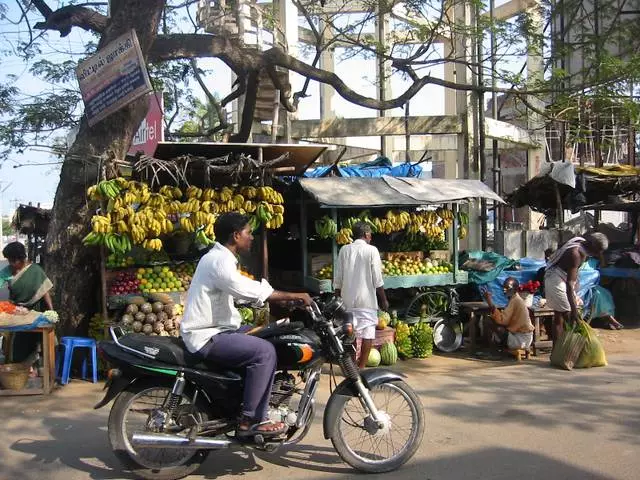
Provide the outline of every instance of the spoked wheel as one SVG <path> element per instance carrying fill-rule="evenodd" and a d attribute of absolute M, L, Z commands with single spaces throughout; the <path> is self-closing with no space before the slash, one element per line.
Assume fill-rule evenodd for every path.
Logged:
<path fill-rule="evenodd" d="M 441 290 L 428 290 L 417 294 L 408 306 L 406 316 L 409 317 L 420 317 L 424 306 L 425 312 L 428 318 L 437 317 L 442 317 L 446 316 L 449 310 L 451 301 L 449 295 L 445 292 Z"/>
<path fill-rule="evenodd" d="M 163 405 L 171 390 L 170 386 L 135 385 L 121 393 L 117 398 L 110 413 L 108 425 L 109 439 L 114 452 L 122 463 L 139 477 L 147 479 L 172 480 L 182 478 L 196 471 L 209 453 L 205 450 L 170 448 L 133 448 L 131 441 L 133 434 L 154 431 L 153 424 L 158 420 L 158 411 Z M 180 427 L 180 415 L 191 415 L 199 422 L 207 420 L 206 412 L 197 406 L 192 405 L 191 400 L 183 394 L 172 422 L 171 433 L 180 434 L 182 429 L 186 435 L 186 429 Z"/>
<path fill-rule="evenodd" d="M 337 416 L 332 442 L 337 452 L 344 461 L 356 469 L 368 473 L 383 473 L 397 469 L 412 457 L 421 443 L 424 432 L 424 416 L 422 404 L 413 390 L 404 381 L 393 381 L 376 386 L 370 392 L 373 401 L 379 411 L 385 426 L 378 430 L 358 397 L 342 397 L 341 415 Z"/>

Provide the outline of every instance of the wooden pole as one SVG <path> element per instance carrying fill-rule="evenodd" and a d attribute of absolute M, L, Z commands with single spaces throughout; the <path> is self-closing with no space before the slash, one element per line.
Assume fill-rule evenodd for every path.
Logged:
<path fill-rule="evenodd" d="M 332 291 L 333 289 L 333 284 L 335 280 L 336 265 L 338 254 L 338 247 L 335 238 L 332 238 L 332 270 L 333 274 L 332 283 Z M 337 209 L 332 207 L 331 212 L 331 217 L 333 221 L 337 223 L 338 216 L 337 215 Z"/>
<path fill-rule="evenodd" d="M 304 194 L 304 192 L 301 188 L 300 197 L 300 237 L 302 256 L 302 271 L 303 281 L 306 281 L 306 277 L 309 275 L 308 268 L 308 243 L 307 218 Z"/>
<path fill-rule="evenodd" d="M 261 229 L 261 245 L 262 277 L 267 281 L 269 276 L 268 261 L 268 232 L 267 227 L 263 225 Z M 264 160 L 263 149 L 262 147 L 258 147 L 258 164 L 262 164 Z"/>
<path fill-rule="evenodd" d="M 458 233 L 459 226 L 458 223 L 458 210 L 459 212 L 458 204 L 454 203 L 452 206 L 453 218 L 453 222 L 451 232 L 451 240 L 453 247 L 453 278 L 454 284 L 457 280 L 459 266 L 458 257 L 459 244 Z"/>
<path fill-rule="evenodd" d="M 562 228 L 564 223 L 563 214 L 563 209 L 561 196 L 559 187 L 557 182 L 554 181 L 554 188 L 556 197 L 557 215 L 557 219 L 558 229 Z"/>
<path fill-rule="evenodd" d="M 100 246 L 100 275 L 101 287 L 102 313 L 103 321 L 106 324 L 108 318 L 107 297 L 106 269 L 105 252 L 104 246 Z"/>

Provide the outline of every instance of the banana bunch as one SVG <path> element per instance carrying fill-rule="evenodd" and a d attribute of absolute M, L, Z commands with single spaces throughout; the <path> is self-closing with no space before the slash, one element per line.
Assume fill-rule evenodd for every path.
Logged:
<path fill-rule="evenodd" d="M 142 226 L 133 223 L 130 227 L 130 233 L 134 244 L 138 245 L 143 243 L 146 238 L 146 231 Z"/>
<path fill-rule="evenodd" d="M 95 185 L 88 188 L 87 193 L 88 198 L 92 200 L 115 199 L 120 193 L 124 189 L 128 187 L 128 181 L 125 179 L 120 177 L 116 179 L 102 181 Z"/>
<path fill-rule="evenodd" d="M 102 234 L 111 233 L 113 229 L 111 223 L 111 218 L 109 213 L 105 216 L 101 215 L 94 215 L 91 220 L 92 226 L 92 231 L 95 233 L 100 233 Z"/>
<path fill-rule="evenodd" d="M 153 238 L 151 239 L 145 239 L 142 244 L 143 248 L 154 251 L 160 251 L 162 248 L 162 241 L 158 238 Z"/>
<path fill-rule="evenodd" d="M 217 199 L 217 192 L 211 188 L 207 188 L 202 191 L 202 194 L 200 200 L 203 202 L 210 202 Z"/>
<path fill-rule="evenodd" d="M 260 227 L 260 221 L 256 215 L 251 215 L 249 219 L 249 224 L 253 233 L 254 232 Z"/>
<path fill-rule="evenodd" d="M 258 219 L 261 223 L 266 224 L 273 218 L 274 213 L 272 205 L 265 201 L 261 201 L 257 206 L 256 211 L 256 215 Z"/>
<path fill-rule="evenodd" d="M 349 228 L 343 228 L 337 232 L 336 237 L 336 242 L 340 245 L 345 245 L 353 242 L 352 235 L 352 230 Z"/>
<path fill-rule="evenodd" d="M 198 199 L 202 198 L 203 190 L 197 187 L 193 186 L 189 186 L 186 191 L 186 198 L 189 199 Z"/>
<path fill-rule="evenodd" d="M 208 224 L 214 225 L 216 219 L 216 215 L 210 213 L 206 213 L 202 211 L 197 211 L 190 216 L 191 223 L 195 226 L 200 226 Z"/>
<path fill-rule="evenodd" d="M 112 253 L 123 254 L 131 250 L 132 246 L 131 240 L 128 235 L 123 235 L 111 233 L 97 233 L 92 231 L 83 238 L 82 243 L 88 246 L 103 245 L 108 248 Z"/>
<path fill-rule="evenodd" d="M 193 223 L 189 217 L 181 217 L 179 221 L 181 228 L 186 232 L 191 233 L 195 232 L 196 228 L 196 227 Z"/>
<path fill-rule="evenodd" d="M 337 232 L 337 223 L 332 219 L 328 216 L 325 216 L 315 221 L 315 230 L 319 237 L 322 239 L 332 238 L 336 236 Z"/>
<path fill-rule="evenodd" d="M 465 225 L 461 225 L 458 230 L 458 238 L 461 239 L 465 239 L 468 234 L 468 230 L 466 226 Z"/>
<path fill-rule="evenodd" d="M 275 229 L 279 228 L 283 225 L 284 221 L 284 218 L 282 214 L 278 213 L 274 213 L 272 217 L 269 221 L 266 222 L 265 227 L 268 229 Z"/>
<path fill-rule="evenodd" d="M 159 193 L 165 197 L 170 200 L 172 199 L 177 200 L 181 199 L 183 194 L 180 188 L 165 185 L 160 188 Z"/>
<path fill-rule="evenodd" d="M 250 200 L 245 200 L 244 205 L 243 203 L 242 209 L 246 211 L 248 213 L 253 213 L 256 211 L 257 207 L 256 203 Z M 282 206 L 282 212 L 280 213 L 284 213 L 284 209 Z"/>
<path fill-rule="evenodd" d="M 467 213 L 465 212 L 460 211 L 457 215 L 458 215 L 458 221 L 460 225 L 464 225 L 465 226 L 469 224 L 469 217 Z"/>
<path fill-rule="evenodd" d="M 275 191 L 272 187 L 264 186 L 257 189 L 257 198 L 260 200 L 265 201 L 271 204 L 280 204 L 284 203 L 284 199 L 280 193 Z"/>
<path fill-rule="evenodd" d="M 207 246 L 215 242 L 215 237 L 211 238 L 207 236 L 204 230 L 201 229 L 197 231 L 196 236 L 196 241 L 202 244 L 203 245 Z"/>
<path fill-rule="evenodd" d="M 185 211 L 185 212 L 194 213 L 199 211 L 201 207 L 201 203 L 200 202 L 197 198 L 193 197 L 192 197 L 186 203 L 183 203 Z"/>
<path fill-rule="evenodd" d="M 229 202 L 232 198 L 234 193 L 233 190 L 228 187 L 223 187 L 218 193 L 218 198 L 219 202 L 224 203 Z"/>
<path fill-rule="evenodd" d="M 257 188 L 250 186 L 246 186 L 248 187 L 241 187 L 239 191 L 239 192 L 243 197 L 247 199 L 252 200 L 256 198 L 258 194 L 258 189 L 255 189 Z"/>

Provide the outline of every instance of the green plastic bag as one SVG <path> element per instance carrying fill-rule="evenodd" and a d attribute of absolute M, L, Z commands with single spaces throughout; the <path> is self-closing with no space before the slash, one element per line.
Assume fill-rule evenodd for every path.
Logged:
<path fill-rule="evenodd" d="M 607 366 L 607 362 L 605 352 L 603 347 L 593 328 L 585 322 L 581 322 L 581 323 L 578 333 L 586 339 L 586 342 L 579 357 L 574 366 L 576 368 L 585 368 Z"/>
<path fill-rule="evenodd" d="M 553 366 L 567 370 L 572 370 L 577 362 L 583 350 L 586 343 L 586 338 L 578 332 L 579 326 L 569 326 L 565 325 L 564 331 L 560 337 L 555 343 L 550 358 L 550 362 Z"/>

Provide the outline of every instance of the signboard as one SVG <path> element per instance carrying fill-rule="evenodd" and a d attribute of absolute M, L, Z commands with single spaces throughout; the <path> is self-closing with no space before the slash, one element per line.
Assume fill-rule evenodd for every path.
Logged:
<path fill-rule="evenodd" d="M 92 126 L 111 114 L 143 95 L 152 90 L 145 63 L 134 29 L 110 43 L 88 59 L 79 64 L 76 71 L 89 125 Z"/>
<path fill-rule="evenodd" d="M 162 92 L 156 92 L 147 95 L 149 106 L 147 114 L 145 118 L 141 123 L 139 128 L 134 137 L 130 148 L 128 152 L 131 156 L 140 151 L 149 156 L 153 156 L 158 143 L 164 141 L 163 118 L 163 96 Z"/>

